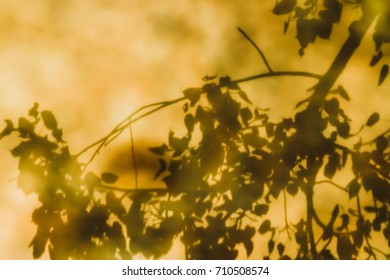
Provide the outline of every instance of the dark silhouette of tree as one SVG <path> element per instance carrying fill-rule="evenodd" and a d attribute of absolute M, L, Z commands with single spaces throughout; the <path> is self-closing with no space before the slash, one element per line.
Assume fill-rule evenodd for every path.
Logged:
<path fill-rule="evenodd" d="M 276 2 L 273 13 L 287 18 L 284 24 L 285 33 L 294 23 L 300 47 L 298 55 L 304 55 L 304 50 L 318 38 L 329 39 L 345 5 L 354 5 L 361 10 L 361 17 L 349 25 L 349 35 L 327 71 L 323 75 L 297 71 L 277 71 L 273 69 L 256 43 L 240 28 L 241 33 L 257 50 L 269 71 L 261 74 L 237 80 L 228 77 L 204 76 L 204 86 L 186 89 L 181 98 L 147 105 L 139 109 L 116 126 L 109 134 L 77 154 L 72 155 L 52 112 L 40 109 L 35 103 L 26 117 L 21 117 L 16 125 L 8 119 L 0 138 L 15 133 L 21 142 L 10 151 L 19 161 L 18 185 L 27 193 L 36 193 L 41 204 L 31 215 L 38 229 L 31 243 L 34 258 L 39 258 L 47 248 L 52 259 L 97 259 L 130 258 L 139 253 L 148 258 L 159 258 L 170 250 L 176 237 L 181 239 L 187 259 L 236 259 L 242 245 L 248 257 L 253 253 L 255 237 L 262 235 L 268 239 L 268 245 L 259 257 L 289 259 L 323 259 L 390 258 L 390 180 L 389 145 L 390 129 L 365 142 L 360 140 L 349 146 L 343 145 L 342 139 L 354 140 L 359 133 L 351 133 L 351 120 L 341 105 L 350 98 L 343 85 L 334 85 L 369 28 L 376 21 L 373 39 L 376 48 L 370 65 L 374 66 L 382 60 L 382 45 L 390 42 L 390 2 L 361 0 L 355 2 L 332 0 L 281 0 Z M 135 122 L 166 107 L 179 102 L 183 103 L 183 119 L 187 132 L 179 136 L 170 130 L 167 142 L 149 150 L 157 156 L 160 166 L 154 178 L 165 182 L 165 188 L 143 188 L 125 189 L 114 186 L 118 175 L 104 172 L 99 176 L 88 170 L 88 165 L 101 150 Z M 297 76 L 316 80 L 308 98 L 298 103 L 295 115 L 276 122 L 271 120 L 266 111 L 254 104 L 240 87 L 241 83 L 268 77 Z M 324 219 L 320 219 L 314 204 L 315 188 L 319 183 L 338 188 L 344 192 L 345 206 L 334 202 L 333 211 Z M 291 223 L 288 218 L 287 196 L 295 197 L 298 193 L 305 197 L 306 213 L 298 223 Z M 284 201 L 284 225 L 280 225 L 266 216 L 278 199 Z M 332 178 L 339 172 L 349 172 L 352 179 L 346 186 L 339 186 Z M 380 115 L 374 111 L 362 127 L 371 127 L 381 120 Z M 285 251 L 286 243 L 279 240 L 282 234 L 296 247 L 293 253 Z M 377 84 L 382 85 L 388 73 L 388 66 L 383 64 Z M 79 156 L 92 149 L 93 153 L 88 163 L 79 162 Z M 373 236 L 387 243 L 387 248 L 372 246 Z M 43 123 L 45 130 L 37 129 Z"/>

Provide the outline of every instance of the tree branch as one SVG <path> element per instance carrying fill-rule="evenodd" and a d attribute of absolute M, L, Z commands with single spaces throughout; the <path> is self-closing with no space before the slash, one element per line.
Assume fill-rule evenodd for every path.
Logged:
<path fill-rule="evenodd" d="M 237 27 L 238 31 L 248 40 L 257 51 L 260 55 L 266 66 L 269 72 L 273 72 L 273 71 L 267 60 L 265 56 L 261 50 L 255 42 L 239 27 Z"/>

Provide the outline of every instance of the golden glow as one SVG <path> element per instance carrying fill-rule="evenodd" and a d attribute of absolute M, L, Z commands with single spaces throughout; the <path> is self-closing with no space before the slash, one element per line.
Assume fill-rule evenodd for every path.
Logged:
<path fill-rule="evenodd" d="M 145 104 L 179 97 L 183 88 L 201 85 L 200 78 L 206 74 L 230 75 L 235 79 L 267 70 L 257 53 L 237 31 L 235 27 L 240 26 L 261 46 L 275 70 L 304 70 L 321 74 L 328 68 L 346 36 L 346 30 L 335 31 L 330 42 L 322 41 L 310 46 L 302 59 L 298 55 L 298 44 L 294 39 L 295 33 L 293 29 L 286 35 L 282 34 L 283 18 L 272 15 L 273 1 L 225 1 L 219 0 L 205 1 L 97 0 L 75 1 L 43 0 L 39 1 L 1 0 L 0 8 L 0 118 L 14 119 L 26 113 L 35 101 L 40 103 L 40 107 L 54 112 L 74 153 L 106 134 L 110 129 L 134 110 Z M 27 247 L 32 238 L 34 230 L 30 221 L 31 211 L 35 204 L 33 196 L 26 197 L 16 186 L 17 166 L 9 151 L 13 145 L 12 141 L 1 141 L 0 146 L 0 239 L 4 243 L 0 247 L 0 259 L 31 259 L 31 252 Z M 352 60 L 340 79 L 353 99 L 346 107 L 356 126 L 351 130 L 357 130 L 373 111 L 379 111 L 386 122 L 366 131 L 368 136 L 384 129 L 389 123 L 390 82 L 388 80 L 380 89 L 376 85 L 379 69 L 367 66 L 374 49 L 370 34 Z M 279 78 L 252 82 L 243 86 L 260 107 L 271 107 L 271 116 L 277 119 L 291 115 L 293 106 L 306 96 L 305 90 L 313 85 L 313 81 L 299 78 Z M 180 118 L 174 114 L 180 109 L 180 105 L 150 117 L 133 126 L 137 148 L 145 150 L 146 146 L 158 144 L 166 139 L 169 129 L 174 129 Z M 126 178 L 124 182 L 132 184 L 132 173 L 129 155 L 129 137 L 125 134 L 99 158 L 95 168 L 107 168 L 112 166 Z M 349 9 L 340 24 L 345 26 L 347 17 L 359 17 L 357 10 Z M 140 150 L 140 161 L 145 157 L 145 170 L 153 166 L 145 152 Z M 292 205 L 297 216 L 302 208 Z M 148 184 L 147 176 L 142 176 L 141 183 Z M 181 257 L 183 252 L 178 252 L 171 257 Z"/>

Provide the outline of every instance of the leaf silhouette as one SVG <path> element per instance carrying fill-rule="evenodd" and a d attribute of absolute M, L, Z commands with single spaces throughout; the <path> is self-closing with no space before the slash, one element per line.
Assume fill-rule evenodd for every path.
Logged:
<path fill-rule="evenodd" d="M 105 172 L 101 174 L 101 178 L 103 182 L 110 184 L 114 183 L 118 180 L 118 176 L 115 174 L 107 172 Z"/>
<path fill-rule="evenodd" d="M 370 116 L 367 121 L 365 125 L 369 127 L 370 127 L 376 124 L 380 119 L 380 115 L 376 112 L 371 115 Z"/>
<path fill-rule="evenodd" d="M 42 118 L 45 125 L 48 129 L 53 130 L 57 128 L 57 122 L 55 117 L 51 111 L 45 110 L 41 112 L 41 114 Z"/>
<path fill-rule="evenodd" d="M 378 81 L 378 86 L 382 85 L 382 84 L 386 78 L 388 74 L 389 70 L 389 66 L 386 64 L 384 64 L 381 69 L 380 74 Z"/>
<path fill-rule="evenodd" d="M 295 6 L 297 1 L 295 0 L 282 0 L 276 4 L 273 10 L 273 13 L 276 15 L 281 15 L 286 14 L 292 12 Z"/>

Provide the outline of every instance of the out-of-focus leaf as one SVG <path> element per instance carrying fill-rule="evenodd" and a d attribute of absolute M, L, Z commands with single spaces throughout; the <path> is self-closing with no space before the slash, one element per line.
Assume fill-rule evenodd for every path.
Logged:
<path fill-rule="evenodd" d="M 374 125 L 380 120 L 380 116 L 379 113 L 376 112 L 372 114 L 368 119 L 365 125 L 370 127 Z"/>
<path fill-rule="evenodd" d="M 267 219 L 263 221 L 258 230 L 260 234 L 264 234 L 271 229 L 271 221 L 268 219 Z"/>
<path fill-rule="evenodd" d="M 338 231 L 342 231 L 343 229 L 347 228 L 347 227 L 349 223 L 349 215 L 347 214 L 343 214 L 341 215 L 342 223 L 337 229 Z"/>
<path fill-rule="evenodd" d="M 295 0 L 282 0 L 276 4 L 273 10 L 273 13 L 276 15 L 281 15 L 286 14 L 292 12 L 295 6 L 297 1 Z"/>
<path fill-rule="evenodd" d="M 265 204 L 260 204 L 255 206 L 252 212 L 257 215 L 260 216 L 267 214 L 269 209 L 269 205 Z"/>
<path fill-rule="evenodd" d="M 349 192 L 349 197 L 350 199 L 356 196 L 358 193 L 360 189 L 360 184 L 358 182 L 356 178 L 354 178 L 347 186 L 348 194 Z"/>
<path fill-rule="evenodd" d="M 247 92 L 242 91 L 244 90 L 239 90 L 238 93 L 241 98 L 242 99 L 247 102 L 247 103 L 252 104 L 252 102 L 248 97 L 246 93 Z"/>
<path fill-rule="evenodd" d="M 166 144 L 162 144 L 162 145 L 158 147 L 154 147 L 148 148 L 150 152 L 151 152 L 158 155 L 163 155 L 169 150 L 167 145 Z"/>
<path fill-rule="evenodd" d="M 370 66 L 373 67 L 378 63 L 383 56 L 383 54 L 382 50 L 379 50 L 372 58 L 370 62 Z"/>
<path fill-rule="evenodd" d="M 105 172 L 101 174 L 101 178 L 103 182 L 110 184 L 114 183 L 118 180 L 118 176 L 115 174 L 107 172 Z"/>
<path fill-rule="evenodd" d="M 327 164 L 325 165 L 324 174 L 327 178 L 332 179 L 336 172 L 340 164 L 340 157 L 337 153 L 333 153 L 335 154 L 329 155 Z"/>
<path fill-rule="evenodd" d="M 355 248 L 350 239 L 347 235 L 341 235 L 343 236 L 339 236 L 337 240 L 337 253 L 340 259 L 343 260 L 349 260 L 353 258 L 353 254 L 355 253 Z"/>
<path fill-rule="evenodd" d="M 51 111 L 45 110 L 41 112 L 42 119 L 44 123 L 44 124 L 48 129 L 53 130 L 57 128 L 57 123 L 56 119 L 54 115 Z"/>
<path fill-rule="evenodd" d="M 34 117 L 36 119 L 38 116 L 38 110 L 39 104 L 35 102 L 32 108 L 31 107 L 28 113 L 28 115 Z"/>
<path fill-rule="evenodd" d="M 165 160 L 163 159 L 159 159 L 160 167 L 156 174 L 155 173 L 154 180 L 155 180 L 165 171 L 167 170 L 167 165 Z"/>
<path fill-rule="evenodd" d="M 268 241 L 268 251 L 270 255 L 273 251 L 275 246 L 275 243 L 272 239 Z"/>
<path fill-rule="evenodd" d="M 206 76 L 202 77 L 202 79 L 205 83 L 206 82 L 210 81 L 216 78 L 217 76 L 218 75 L 214 75 L 208 76 L 210 75 L 204 75 Z"/>
<path fill-rule="evenodd" d="M 186 98 L 190 100 L 190 106 L 194 106 L 198 101 L 200 98 L 202 91 L 200 88 L 189 88 L 185 90 L 184 89 L 183 94 Z"/>
<path fill-rule="evenodd" d="M 384 64 L 381 69 L 378 81 L 378 86 L 379 86 L 383 83 L 387 76 L 389 71 L 389 66 L 386 64 Z"/>
<path fill-rule="evenodd" d="M 379 152 L 382 152 L 386 150 L 387 149 L 389 140 L 385 137 L 383 136 L 381 136 L 377 138 L 375 144 L 376 142 L 376 147 Z"/>
<path fill-rule="evenodd" d="M 285 245 L 281 243 L 278 243 L 277 248 L 279 255 L 282 256 L 284 252 L 285 248 Z"/>
<path fill-rule="evenodd" d="M 191 114 L 187 114 L 184 119 L 185 125 L 187 129 L 188 133 L 192 133 L 194 129 L 195 123 L 195 119 L 193 115 Z"/>
<path fill-rule="evenodd" d="M 11 134 L 11 133 L 14 129 L 13 123 L 12 121 L 7 119 L 6 121 L 5 119 L 6 125 L 6 126 L 0 134 L 0 139 L 1 139 L 6 136 L 10 134 Z"/>

